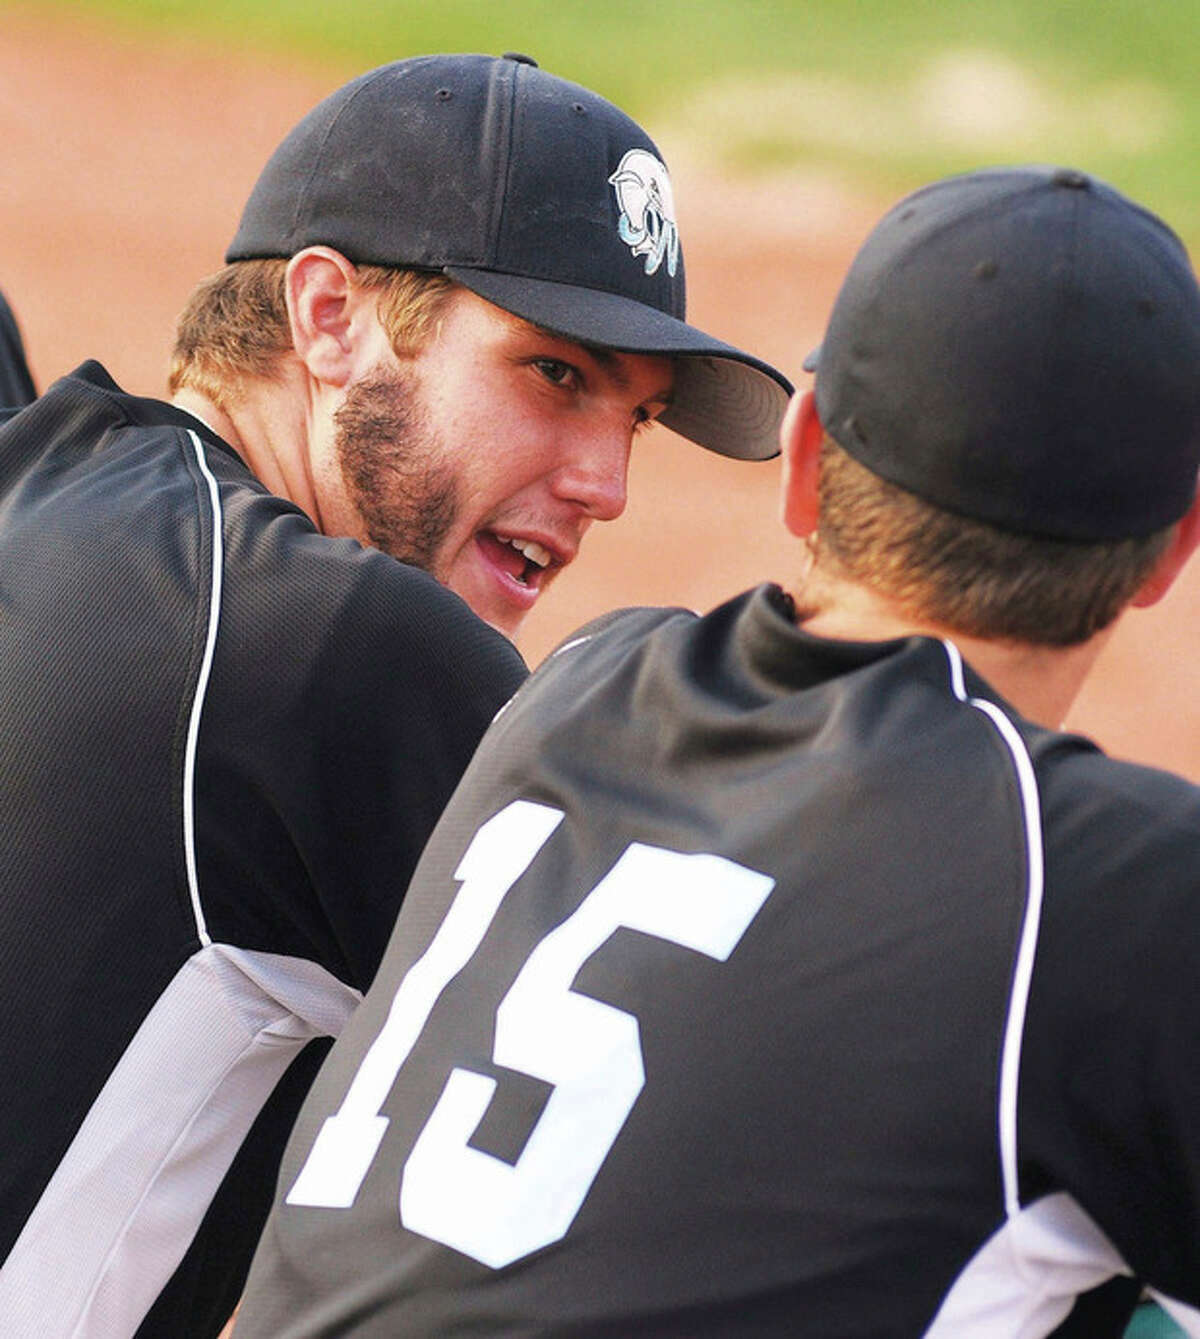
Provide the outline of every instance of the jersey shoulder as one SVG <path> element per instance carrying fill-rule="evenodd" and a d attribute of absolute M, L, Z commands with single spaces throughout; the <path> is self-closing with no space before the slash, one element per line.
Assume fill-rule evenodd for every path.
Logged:
<path fill-rule="evenodd" d="M 1169 863 L 1144 871 L 1150 881 L 1162 880 L 1175 872 L 1192 878 L 1182 855 L 1200 855 L 1200 786 L 1167 770 L 1110 757 L 1086 737 L 1040 730 L 1027 737 L 1037 780 L 1046 833 L 1052 847 L 1073 851 L 1079 859 L 1111 859 L 1122 851 L 1145 861 L 1153 854 Z"/>
<path fill-rule="evenodd" d="M 392 699 L 401 687 L 420 698 L 428 694 L 501 695 L 493 710 L 524 680 L 528 671 L 514 643 L 478 618 L 462 599 L 427 573 L 350 539 L 322 535 L 297 507 L 264 491 L 232 490 L 228 499 L 226 570 L 237 589 L 230 595 L 245 631 L 260 643 L 306 653 L 315 672 L 331 675 L 337 668 L 363 676 Z M 258 654 L 253 661 L 274 673 L 279 672 Z"/>
<path fill-rule="evenodd" d="M 1035 977 L 1035 996 L 1055 1001 L 1048 1014 L 1061 1021 L 1094 1015 L 1106 1021 L 1094 1031 L 1093 1044 L 1142 1028 L 1142 1039 L 1163 1035 L 1163 1017 L 1172 1015 L 1194 975 L 1200 948 L 1200 787 L 1169 772 L 1108 757 L 1086 738 L 1048 732 L 1033 740 L 1031 751 L 1037 783 L 1044 857 L 1044 891 Z M 1108 1012 L 1119 999 L 1119 1028 Z"/>

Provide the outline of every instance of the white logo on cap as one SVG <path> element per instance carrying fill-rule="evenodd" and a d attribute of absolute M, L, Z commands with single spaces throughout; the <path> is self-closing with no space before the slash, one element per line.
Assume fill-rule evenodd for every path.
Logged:
<path fill-rule="evenodd" d="M 629 245 L 634 256 L 644 256 L 645 273 L 650 276 L 659 269 L 665 259 L 669 275 L 674 276 L 678 267 L 679 242 L 672 189 L 666 167 L 657 157 L 644 149 L 632 149 L 625 153 L 617 169 L 608 179 L 613 186 L 621 212 L 618 224 L 619 237 Z"/>

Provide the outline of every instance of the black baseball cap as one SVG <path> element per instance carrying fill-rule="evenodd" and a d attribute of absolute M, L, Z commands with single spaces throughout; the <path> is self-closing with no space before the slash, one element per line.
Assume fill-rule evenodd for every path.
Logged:
<path fill-rule="evenodd" d="M 983 170 L 943 180 L 911 194 L 885 215 L 855 257 L 834 305 L 823 342 L 804 365 L 815 372 L 817 414 L 830 437 L 871 471 L 947 510 L 1024 533 L 1086 542 L 1143 536 L 1178 520 L 1193 501 L 1200 464 L 1200 292 L 1184 246 L 1166 223 L 1107 184 L 1070 167 L 1028 166 Z"/>
<path fill-rule="evenodd" d="M 618 351 L 679 357 L 673 401 L 660 420 L 682 435 L 725 456 L 763 460 L 778 453 L 778 427 L 792 388 L 774 367 L 685 323 L 684 267 L 669 176 L 655 145 L 634 121 L 595 93 L 543 71 L 529 57 L 454 54 L 400 60 L 359 76 L 329 96 L 300 121 L 271 157 L 253 190 L 225 260 L 290 256 L 309 245 L 328 244 L 356 263 L 409 267 L 443 273 L 511 314 L 572 340 Z"/>

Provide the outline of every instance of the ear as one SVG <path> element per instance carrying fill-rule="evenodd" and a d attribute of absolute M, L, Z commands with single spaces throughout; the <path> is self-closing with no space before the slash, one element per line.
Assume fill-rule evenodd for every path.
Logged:
<path fill-rule="evenodd" d="M 364 360 L 364 337 L 374 316 L 374 306 L 355 282 L 355 267 L 345 256 L 329 247 L 320 246 L 303 249 L 289 261 L 286 274 L 286 296 L 293 346 L 299 359 L 317 381 L 342 388 L 351 381 Z"/>
<path fill-rule="evenodd" d="M 781 446 L 783 465 L 781 481 L 781 511 L 784 524 L 795 536 L 804 537 L 816 530 L 818 522 L 818 472 L 820 448 L 824 433 L 816 409 L 814 391 L 793 395 L 781 427 Z"/>
<path fill-rule="evenodd" d="M 1177 524 L 1174 537 L 1130 603 L 1135 607 L 1147 607 L 1156 603 L 1166 594 L 1200 542 L 1200 494 L 1198 494 L 1188 511 Z"/>

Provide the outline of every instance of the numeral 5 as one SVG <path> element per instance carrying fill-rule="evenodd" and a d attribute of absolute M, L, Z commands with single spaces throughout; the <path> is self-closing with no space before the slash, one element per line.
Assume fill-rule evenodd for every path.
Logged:
<path fill-rule="evenodd" d="M 555 1086 L 515 1166 L 467 1145 L 493 1097 L 496 1080 L 463 1068 L 454 1068 L 404 1167 L 400 1192 L 400 1219 L 406 1227 L 498 1269 L 561 1238 L 568 1231 L 645 1083 L 639 1027 L 635 1016 L 571 989 L 581 966 L 621 927 L 637 930 L 725 961 L 770 893 L 774 880 L 714 854 L 684 854 L 634 842 L 573 913 L 536 946 L 497 1011 L 493 1057 L 498 1065 L 535 1076 Z M 477 950 L 507 890 L 517 881 L 562 819 L 561 810 L 517 800 L 480 828 L 454 874 L 463 885 L 426 954 L 411 968 L 397 991 L 387 1022 L 365 1057 L 339 1111 L 326 1121 L 286 1201 L 290 1204 L 346 1208 L 353 1203 L 389 1123 L 378 1111 L 444 987 Z"/>

